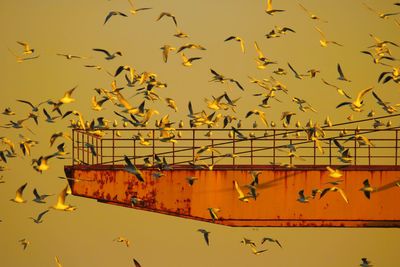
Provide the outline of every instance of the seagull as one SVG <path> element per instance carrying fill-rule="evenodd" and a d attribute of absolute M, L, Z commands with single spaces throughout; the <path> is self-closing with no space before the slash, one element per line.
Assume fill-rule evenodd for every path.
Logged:
<path fill-rule="evenodd" d="M 261 244 L 265 244 L 263 243 L 267 241 L 276 243 L 280 247 L 282 248 L 282 246 L 278 240 L 276 239 L 271 238 L 267 237 L 264 237 L 261 242 Z"/>
<path fill-rule="evenodd" d="M 30 241 L 29 241 L 25 238 L 20 240 L 17 242 L 21 242 L 20 243 L 23 247 L 24 251 L 26 249 L 29 244 L 30 246 Z"/>
<path fill-rule="evenodd" d="M 217 214 L 218 211 L 219 213 L 220 209 L 218 208 L 208 208 L 209 213 L 211 218 L 214 223 L 216 219 L 217 221 L 219 218 Z"/>
<path fill-rule="evenodd" d="M 187 58 L 183 52 L 181 54 L 182 61 L 182 65 L 186 67 L 188 67 L 192 66 L 192 61 L 201 59 L 201 57 L 197 57 Z"/>
<path fill-rule="evenodd" d="M 298 72 L 289 64 L 291 63 L 287 63 L 289 67 L 294 74 L 296 78 L 301 80 L 301 78 L 302 80 L 304 76 L 307 76 L 303 74 L 298 74 Z"/>
<path fill-rule="evenodd" d="M 183 32 L 179 29 L 177 29 L 177 33 L 173 35 L 176 37 L 179 38 L 188 38 L 189 36 L 189 35 Z"/>
<path fill-rule="evenodd" d="M 46 122 L 50 123 L 54 123 L 56 118 L 58 118 L 61 116 L 57 116 L 51 117 L 48 113 L 45 108 L 43 108 L 43 112 L 46 117 Z"/>
<path fill-rule="evenodd" d="M 396 15 L 400 14 L 400 12 L 388 13 L 383 13 L 372 8 L 367 5 L 368 4 L 363 3 L 363 4 L 366 8 L 374 13 L 376 13 L 379 17 L 379 18 L 383 19 L 387 19 L 390 16 Z"/>
<path fill-rule="evenodd" d="M 235 36 L 231 36 L 229 37 L 224 40 L 225 42 L 227 41 L 234 40 L 238 42 L 240 42 L 241 49 L 242 53 L 246 53 L 245 52 L 244 42 L 242 38 Z"/>
<path fill-rule="evenodd" d="M 376 191 L 376 189 L 370 186 L 369 180 L 367 178 L 365 181 L 364 179 L 363 186 L 360 190 L 361 192 L 362 190 L 364 194 L 369 200 L 370 198 L 370 196 L 371 192 Z"/>
<path fill-rule="evenodd" d="M 32 112 L 37 112 L 39 111 L 39 107 L 43 104 L 48 102 L 48 100 L 38 103 L 40 104 L 34 105 L 29 101 L 25 100 L 17 99 L 17 101 L 23 103 L 27 104 L 32 108 Z"/>
<path fill-rule="evenodd" d="M 207 49 L 202 46 L 198 44 L 188 43 L 180 47 L 179 48 L 176 53 L 178 53 L 184 50 L 185 49 L 194 49 L 205 50 Z"/>
<path fill-rule="evenodd" d="M 349 203 L 347 198 L 344 192 L 341 188 L 334 186 L 332 187 L 323 189 L 320 195 L 320 199 L 328 192 L 339 192 L 340 194 L 347 204 Z"/>
<path fill-rule="evenodd" d="M 142 267 L 140 263 L 135 259 L 133 259 L 133 260 L 135 267 Z"/>
<path fill-rule="evenodd" d="M 127 238 L 123 237 L 118 237 L 113 240 L 114 241 L 124 243 L 126 243 L 124 244 L 128 247 L 130 246 L 130 242 Z"/>
<path fill-rule="evenodd" d="M 312 13 L 308 10 L 302 5 L 299 3 L 297 4 L 308 14 L 311 19 L 316 20 L 321 20 L 321 18 L 316 15 Z M 322 20 L 323 22 L 327 22 L 328 21 Z"/>
<path fill-rule="evenodd" d="M 351 98 L 344 90 L 337 86 L 329 83 L 323 79 L 320 80 L 324 81 L 322 82 L 329 86 L 334 87 L 340 95 L 347 97 L 348 99 L 352 99 Z"/>
<path fill-rule="evenodd" d="M 329 175 L 330 177 L 335 178 L 339 178 L 343 176 L 343 174 L 341 173 L 339 169 L 333 169 L 329 166 L 326 166 L 327 171 L 328 169 Z"/>
<path fill-rule="evenodd" d="M 42 212 L 36 217 L 38 218 L 28 217 L 33 220 L 36 224 L 43 223 L 43 220 L 42 219 L 44 215 L 48 212 L 50 211 L 48 210 L 46 210 Z"/>
<path fill-rule="evenodd" d="M 389 106 L 390 102 L 386 102 L 382 101 L 382 100 L 373 90 L 372 93 L 373 95 L 377 101 L 378 104 L 389 114 L 391 114 L 397 112 L 397 111 L 396 107 L 400 106 L 400 104 L 395 104 L 394 106 L 390 105 Z"/>
<path fill-rule="evenodd" d="M 273 15 L 278 12 L 283 12 L 286 10 L 274 9 L 273 10 L 272 4 L 272 0 L 267 0 L 267 3 L 265 11 L 268 15 Z"/>
<path fill-rule="evenodd" d="M 109 19 L 113 16 L 119 15 L 120 16 L 127 17 L 127 15 L 121 12 L 117 11 L 110 11 L 106 17 L 103 25 L 105 25 Z"/>
<path fill-rule="evenodd" d="M 165 45 L 159 49 L 163 50 L 163 59 L 165 63 L 167 62 L 168 58 L 168 56 L 169 52 L 177 50 L 176 49 L 176 48 L 169 45 Z"/>
<path fill-rule="evenodd" d="M 308 203 L 309 201 L 310 196 L 305 196 L 304 194 L 304 190 L 300 190 L 298 193 L 299 196 L 297 200 L 298 201 L 301 203 Z"/>
<path fill-rule="evenodd" d="M 57 203 L 50 207 L 50 208 L 62 211 L 72 211 L 76 210 L 76 208 L 75 206 L 67 205 L 65 203 L 65 199 L 69 190 L 69 185 L 67 184 L 65 188 L 62 190 L 58 196 Z"/>
<path fill-rule="evenodd" d="M 189 185 L 192 186 L 197 179 L 198 181 L 198 178 L 197 177 L 189 176 L 187 177 L 186 178 L 186 179 Z"/>
<path fill-rule="evenodd" d="M 265 115 L 265 112 L 255 109 L 252 110 L 247 112 L 246 117 L 247 118 L 252 115 L 254 114 L 259 116 L 260 119 L 266 127 L 268 127 L 268 123 Z"/>
<path fill-rule="evenodd" d="M 370 261 L 366 258 L 361 258 L 362 263 L 359 265 L 362 267 L 371 267 L 374 265 L 369 264 L 372 262 Z"/>
<path fill-rule="evenodd" d="M 256 61 L 258 65 L 257 68 L 260 69 L 265 69 L 266 67 L 267 66 L 271 64 L 276 64 L 277 62 L 269 60 L 269 59 L 265 57 L 258 45 L 257 42 L 254 42 L 254 44 L 256 51 L 258 55 L 257 59 Z"/>
<path fill-rule="evenodd" d="M 224 76 L 216 72 L 215 70 L 211 69 L 210 70 L 213 75 L 214 75 L 212 79 L 210 81 L 220 82 L 221 83 L 225 83 L 225 81 L 233 82 L 234 83 L 243 91 L 244 91 L 244 89 L 242 85 L 236 80 L 232 78 L 227 78 Z"/>
<path fill-rule="evenodd" d="M 65 57 L 66 59 L 70 60 L 75 58 L 80 59 L 86 59 L 89 57 L 79 56 L 80 55 L 65 54 L 57 53 L 56 55 Z"/>
<path fill-rule="evenodd" d="M 130 12 L 133 16 L 134 15 L 139 11 L 142 11 L 152 9 L 152 8 L 147 7 L 139 8 L 135 8 L 133 4 L 133 1 L 132 0 L 128 0 L 129 3 L 131 7 Z"/>
<path fill-rule="evenodd" d="M 236 190 L 238 194 L 238 198 L 239 200 L 244 202 L 248 202 L 249 200 L 248 201 L 249 196 L 245 196 L 239 186 L 236 180 L 233 181 L 233 182 Z"/>
<path fill-rule="evenodd" d="M 10 116 L 15 115 L 17 114 L 13 111 L 12 110 L 9 106 L 7 109 L 6 107 L 2 113 L 4 115 Z"/>
<path fill-rule="evenodd" d="M 166 99 L 165 97 L 166 104 L 167 102 L 168 107 L 172 108 L 176 113 L 178 110 L 175 100 L 174 100 L 171 98 L 167 97 Z"/>
<path fill-rule="evenodd" d="M 351 82 L 349 79 L 344 76 L 342 69 L 342 66 L 341 68 L 339 63 L 338 62 L 337 68 L 339 75 L 338 80 L 349 82 Z"/>
<path fill-rule="evenodd" d="M 36 59 L 40 57 L 40 55 L 28 57 L 23 57 L 16 54 L 12 51 L 13 50 L 8 49 L 10 53 L 14 56 L 15 56 L 17 63 L 21 63 L 27 60 L 29 60 Z"/>
<path fill-rule="evenodd" d="M 390 56 L 378 55 L 376 56 L 371 53 L 372 52 L 366 51 L 362 51 L 360 52 L 368 55 L 372 57 L 373 61 L 375 64 L 379 64 L 387 66 L 391 66 L 387 64 L 381 62 L 382 59 L 392 60 L 392 61 L 396 60 L 396 59 Z"/>
<path fill-rule="evenodd" d="M 329 43 L 331 43 L 339 46 L 343 46 L 343 45 L 338 43 L 335 41 L 327 40 L 324 33 L 323 34 L 322 30 L 315 26 L 315 28 L 320 34 L 322 38 L 321 38 L 319 42 L 322 47 L 327 47 Z"/>
<path fill-rule="evenodd" d="M 286 124 L 289 125 L 291 120 L 291 117 L 297 114 L 295 112 L 287 111 L 286 112 L 282 112 L 281 119 L 281 120 L 285 120 Z"/>
<path fill-rule="evenodd" d="M 158 21 L 165 16 L 172 18 L 172 20 L 173 20 L 176 27 L 177 27 L 177 21 L 175 16 L 170 13 L 166 12 L 162 12 L 156 20 L 157 21 Z"/>
<path fill-rule="evenodd" d="M 62 267 L 62 266 L 57 256 L 55 256 L 55 261 L 57 265 L 57 267 Z"/>
<path fill-rule="evenodd" d="M 142 172 L 138 169 L 137 168 L 130 160 L 126 155 L 124 155 L 124 159 L 127 165 L 123 168 L 128 172 L 134 174 L 137 179 L 141 182 L 144 182 L 143 176 Z"/>
<path fill-rule="evenodd" d="M 106 55 L 105 59 L 107 60 L 111 60 L 115 58 L 118 54 L 118 56 L 122 56 L 122 53 L 119 51 L 117 51 L 111 54 L 110 52 L 104 49 L 95 48 L 91 50 L 99 52 L 101 52 L 105 54 Z"/>
<path fill-rule="evenodd" d="M 30 55 L 30 54 L 34 53 L 35 50 L 31 48 L 30 47 L 28 43 L 24 42 L 17 41 L 17 43 L 23 46 L 24 48 L 23 54 L 26 55 Z"/>
<path fill-rule="evenodd" d="M 209 244 L 209 234 L 211 233 L 204 229 L 198 229 L 198 231 L 202 233 L 205 241 L 208 246 Z"/>
<path fill-rule="evenodd" d="M 352 102 L 343 102 L 337 105 L 336 108 L 343 107 L 341 106 L 349 105 L 352 110 L 357 112 L 361 112 L 364 104 L 364 102 L 362 99 L 365 95 L 366 94 L 373 89 L 373 87 L 369 87 L 369 88 L 363 90 L 359 92 L 356 99 Z"/>
<path fill-rule="evenodd" d="M 16 194 L 15 198 L 11 199 L 10 200 L 16 203 L 26 203 L 26 200 L 23 199 L 23 192 L 25 188 L 27 185 L 27 183 L 26 183 L 21 186 L 20 186 L 16 192 Z"/>
<path fill-rule="evenodd" d="M 267 249 L 261 250 L 257 250 L 254 246 L 250 246 L 253 254 L 255 255 L 259 255 L 263 252 L 267 251 Z"/>
<path fill-rule="evenodd" d="M 35 197 L 33 200 L 34 202 L 39 203 L 47 203 L 43 200 L 46 198 L 53 195 L 54 194 L 50 195 L 46 194 L 40 195 L 37 190 L 38 189 L 34 188 L 33 193 Z"/>
<path fill-rule="evenodd" d="M 58 100 L 58 102 L 63 104 L 67 104 L 71 103 L 75 101 L 75 99 L 71 97 L 72 94 L 77 87 L 78 86 L 76 86 L 71 89 L 65 92 L 63 97 L 62 98 Z"/>

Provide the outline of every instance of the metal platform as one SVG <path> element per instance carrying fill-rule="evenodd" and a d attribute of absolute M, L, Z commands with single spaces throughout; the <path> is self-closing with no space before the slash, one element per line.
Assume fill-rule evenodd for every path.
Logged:
<path fill-rule="evenodd" d="M 96 129 L 92 131 L 73 129 L 73 160 L 71 166 L 64 166 L 67 176 L 75 179 L 69 181 L 74 195 L 91 198 L 107 203 L 182 217 L 234 226 L 336 226 L 359 227 L 400 227 L 400 201 L 399 128 L 346 129 L 337 127 L 324 127 L 324 136 L 319 136 L 317 142 L 309 132 L 309 128 L 296 129 L 239 129 L 240 133 L 227 129 L 176 129 L 167 133 L 159 129 Z M 338 192 L 328 192 L 321 200 L 319 195 L 305 203 L 297 201 L 301 189 L 309 197 L 313 189 L 322 189 L 333 186 L 326 166 L 340 166 L 343 180 L 338 186 L 345 192 L 349 203 L 345 202 Z M 250 171 L 260 171 L 256 200 L 248 197 L 248 202 L 240 201 L 233 183 L 234 179 L 246 195 L 253 178 Z M 145 182 L 139 182 L 134 175 L 126 171 L 124 165 L 124 155 L 142 172 Z M 374 189 L 369 200 L 360 190 L 366 178 Z M 338 143 L 348 150 L 349 157 L 344 164 Z M 209 208 L 220 209 L 217 219 L 211 219 Z M 197 177 L 193 185 L 189 185 L 187 177 Z M 367 137 L 369 144 L 363 141 L 360 135 Z"/>

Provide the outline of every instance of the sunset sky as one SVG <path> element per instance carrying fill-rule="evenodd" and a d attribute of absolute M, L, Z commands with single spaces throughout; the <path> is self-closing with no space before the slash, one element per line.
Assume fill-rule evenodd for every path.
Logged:
<path fill-rule="evenodd" d="M 11 108 L 17 115 L 0 115 L 0 125 L 26 118 L 31 109 L 28 105 L 15 101 L 22 98 L 35 104 L 51 99 L 55 101 L 61 98 L 67 90 L 77 86 L 73 94 L 76 102 L 63 106 L 63 111 L 79 110 L 88 121 L 101 116 L 113 121 L 116 117 L 113 112 L 118 110 L 109 103 L 104 103 L 104 110 L 96 113 L 90 105 L 95 88 L 111 89 L 111 82 L 115 79 L 118 87 L 126 87 L 121 92 L 135 107 L 142 102 L 142 97 L 134 96 L 138 87 L 128 87 L 122 75 L 115 78 L 110 76 L 120 65 L 131 65 L 139 74 L 145 71 L 158 74 L 156 79 L 167 84 L 166 88 L 156 89 L 160 96 L 174 98 L 178 107 L 178 113 L 169 108 L 163 100 L 146 102 L 146 107 L 159 110 L 158 119 L 169 113 L 171 121 L 184 120 L 185 127 L 189 127 L 187 105 L 190 100 L 195 110 L 208 110 L 204 98 L 211 99 L 227 92 L 232 99 L 239 98 L 236 116 L 242 120 L 244 127 L 251 127 L 255 118 L 245 119 L 246 113 L 255 108 L 260 109 L 261 98 L 253 95 L 266 92 L 248 78 L 268 79 L 272 76 L 286 85 L 289 93 L 275 92 L 280 102 L 270 99 L 271 108 L 263 109 L 269 122 L 274 121 L 281 126 L 280 115 L 285 111 L 296 111 L 295 120 L 305 124 L 310 119 L 322 123 L 327 115 L 335 123 L 344 121 L 352 113 L 355 120 L 366 118 L 368 112 L 373 109 L 378 117 L 386 115 L 371 94 L 365 95 L 364 112 L 354 112 L 348 107 L 335 108 L 340 103 L 348 100 L 322 82 L 321 78 L 344 89 L 354 99 L 359 91 L 371 87 L 385 102 L 400 103 L 400 86 L 394 82 L 378 83 L 380 72 L 392 71 L 392 67 L 373 63 L 373 58 L 360 52 L 375 44 L 371 35 L 399 44 L 400 24 L 395 22 L 399 15 L 392 15 L 384 19 L 366 7 L 363 3 L 381 13 L 400 12 L 400 7 L 387 0 L 344 1 L 273 0 L 273 8 L 285 10 L 271 16 L 265 13 L 266 1 L 243 0 L 195 1 L 132 0 L 136 8 L 151 7 L 134 15 L 128 11 L 132 8 L 127 0 L 43 1 L 0 1 L 0 24 L 2 24 L 0 50 L 2 81 L 1 113 L 6 108 Z M 225 266 L 299 266 L 316 267 L 359 266 L 362 257 L 367 257 L 374 266 L 398 266 L 398 242 L 400 235 L 399 229 L 332 228 L 234 228 L 98 203 L 90 199 L 68 196 L 66 201 L 78 207 L 74 212 L 51 211 L 45 215 L 43 224 L 35 224 L 27 217 L 34 217 L 55 203 L 58 194 L 66 186 L 66 181 L 56 177 L 65 176 L 63 166 L 71 164 L 71 159 L 49 161 L 50 169 L 40 174 L 31 167 L 31 160 L 56 152 L 56 145 L 49 147 L 49 138 L 54 132 L 71 131 L 68 118 L 51 123 L 44 122 L 43 107 L 50 112 L 51 107 L 44 103 L 39 110 L 39 127 L 31 120 L 24 123 L 33 133 L 25 129 L 1 128 L 0 136 L 9 138 L 16 144 L 18 156 L 0 164 L 8 169 L 0 173 L 6 183 L 0 183 L 0 265 L 12 267 L 31 266 L 57 266 L 53 257 L 58 256 L 63 267 L 112 266 L 134 266 L 132 259 L 136 259 L 145 267 L 157 266 L 176 267 Z M 183 51 L 187 57 L 202 57 L 190 67 L 183 67 L 180 53 L 170 52 L 167 64 L 163 60 L 161 47 L 167 44 L 177 48 L 188 43 L 200 44 L 207 50 L 187 49 Z M 268 243 L 268 251 L 257 256 L 239 242 L 245 237 L 259 242 L 263 237 L 274 237 L 282 243 L 283 249 Z M 40 142 L 32 148 L 31 156 L 24 156 L 19 148 L 20 134 Z M 277 62 L 261 70 L 257 69 L 255 41 L 267 58 Z M 244 87 L 244 92 L 232 83 L 213 83 L 210 69 L 236 80 Z M 21 63 L 17 63 L 15 55 L 21 56 L 24 48 L 16 41 L 27 42 L 36 51 L 25 57 L 40 56 Z M 288 63 L 303 75 L 310 69 L 320 70 L 315 78 L 296 79 L 288 67 Z M 177 28 L 171 18 L 165 17 L 156 21 L 162 11 L 175 15 L 179 29 L 188 34 L 188 38 L 175 38 Z M 276 26 L 290 28 L 296 32 L 288 32 L 277 39 L 264 37 Z M 33 187 L 41 193 L 56 195 L 47 198 L 47 204 L 38 204 L 31 201 Z M 27 182 L 24 193 L 27 203 L 19 204 L 11 202 L 17 188 Z M 292 97 L 304 98 L 317 112 L 301 112 Z M 123 54 L 109 61 L 92 48 L 106 49 L 111 52 L 119 51 Z M 383 63 L 398 66 L 399 48 L 389 43 L 389 48 L 396 61 L 382 59 Z M 326 48 L 319 45 L 321 36 L 315 27 L 321 29 L 328 40 L 338 42 L 341 46 L 330 43 Z M 241 53 L 240 44 L 235 41 L 223 42 L 229 36 L 240 36 L 244 41 L 245 53 Z M 338 81 L 337 63 L 352 82 Z M 112 240 L 120 236 L 128 238 L 132 244 L 129 248 Z M 206 246 L 199 228 L 210 231 L 210 246 Z M 106 16 L 111 11 L 120 11 L 128 16 L 113 16 L 104 24 Z M 322 19 L 313 21 L 301 7 L 299 3 Z M 272 73 L 279 67 L 286 69 L 287 75 L 280 76 Z M 25 251 L 18 241 L 27 238 L 31 243 Z M 84 57 L 69 60 L 56 54 L 70 54 Z M 59 139 L 57 143 L 65 142 L 67 151 L 71 151 L 71 142 Z M 102 71 L 84 65 L 101 65 Z M 393 125 L 398 127 L 399 119 L 392 119 Z M 372 123 L 365 123 L 362 127 L 372 127 Z M 148 125 L 154 127 L 154 118 Z M 1 150 L 8 147 L 1 143 Z"/>

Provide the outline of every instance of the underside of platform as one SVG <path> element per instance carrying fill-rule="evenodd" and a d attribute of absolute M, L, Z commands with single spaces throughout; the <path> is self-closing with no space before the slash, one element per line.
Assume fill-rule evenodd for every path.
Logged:
<path fill-rule="evenodd" d="M 220 166 L 212 170 L 196 170 L 186 166 L 169 170 L 144 169 L 139 166 L 143 174 L 144 182 L 140 182 L 134 175 L 126 171 L 123 165 L 77 165 L 65 167 L 66 176 L 74 179 L 69 180 L 74 195 L 95 199 L 101 202 L 187 218 L 232 226 L 306 226 L 347 227 L 400 227 L 400 189 L 399 185 L 400 175 L 400 166 L 349 166 L 342 170 L 343 176 L 338 179 L 330 178 L 325 166 L 297 166 L 296 169 L 279 168 L 268 166 L 250 166 L 253 171 L 260 171 L 256 198 L 247 198 L 248 202 L 241 201 L 234 185 L 235 180 L 246 196 L 253 178 L 248 167 L 238 165 L 234 168 L 227 166 Z M 311 193 L 313 189 L 323 189 L 335 186 L 339 188 L 346 194 L 348 204 L 339 192 L 329 191 L 320 199 L 320 193 L 313 199 Z M 360 189 L 367 178 L 373 190 L 369 200 Z M 305 197 L 310 197 L 305 204 L 298 201 L 300 190 L 304 190 Z M 210 214 L 210 209 L 219 210 L 216 214 L 218 218 L 213 220 Z M 196 177 L 193 185 L 189 185 L 187 177 Z M 335 180 L 340 181 L 338 185 L 328 184 Z M 162 173 L 161 177 L 155 178 L 156 173 Z"/>

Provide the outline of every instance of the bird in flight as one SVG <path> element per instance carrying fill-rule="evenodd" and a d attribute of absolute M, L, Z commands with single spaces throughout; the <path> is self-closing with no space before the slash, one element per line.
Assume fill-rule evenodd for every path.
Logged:
<path fill-rule="evenodd" d="M 110 53 L 110 52 L 104 49 L 95 48 L 91 50 L 99 52 L 101 52 L 105 54 L 106 55 L 105 59 L 107 60 L 111 60 L 115 58 L 117 56 L 122 56 L 122 53 L 119 51 L 113 52 L 115 53 Z"/>
<path fill-rule="evenodd" d="M 323 189 L 320 195 L 320 199 L 328 192 L 339 192 L 342 197 L 347 204 L 349 203 L 348 200 L 348 199 L 344 192 L 341 188 L 334 186 L 332 187 L 331 187 Z"/>
<path fill-rule="evenodd" d="M 264 244 L 266 241 L 275 243 L 280 247 L 282 248 L 282 246 L 280 242 L 279 241 L 279 240 L 267 237 L 264 237 L 261 242 L 261 244 Z"/>
<path fill-rule="evenodd" d="M 142 172 L 138 169 L 137 168 L 130 160 L 126 155 L 124 155 L 124 159 L 127 165 L 123 168 L 128 172 L 134 174 L 137 179 L 141 182 L 144 182 L 143 176 Z"/>
<path fill-rule="evenodd" d="M 33 200 L 34 202 L 42 204 L 43 203 L 47 203 L 43 200 L 45 199 L 50 196 L 51 196 L 53 195 L 43 194 L 39 194 L 36 188 L 34 188 L 33 193 L 35 197 Z"/>
<path fill-rule="evenodd" d="M 378 17 L 382 19 L 386 19 L 390 17 L 388 16 L 392 16 L 400 14 L 400 12 L 385 13 L 383 12 L 378 11 L 372 8 L 365 3 L 362 4 L 369 10 L 374 13 L 378 15 Z"/>
<path fill-rule="evenodd" d="M 48 212 L 50 211 L 48 210 L 46 210 L 42 212 L 37 216 L 37 218 L 32 217 L 28 217 L 33 220 L 36 224 L 43 223 L 43 220 L 42 219 L 44 215 Z"/>
<path fill-rule="evenodd" d="M 198 229 L 198 231 L 202 233 L 205 241 L 208 246 L 209 244 L 209 236 L 210 232 L 204 229 Z"/>
<path fill-rule="evenodd" d="M 164 62 L 166 63 L 168 60 L 169 51 L 170 52 L 175 51 L 176 49 L 176 48 L 169 45 L 165 45 L 159 49 L 163 50 L 162 51 L 163 57 Z"/>
<path fill-rule="evenodd" d="M 274 15 L 274 14 L 279 12 L 283 12 L 286 10 L 277 9 L 273 9 L 272 4 L 272 0 L 267 0 L 266 9 L 265 7 L 265 12 L 269 15 Z"/>
<path fill-rule="evenodd" d="M 106 17 L 103 25 L 105 25 L 111 17 L 116 16 L 118 15 L 123 17 L 127 17 L 127 15 L 121 12 L 117 11 L 110 11 Z"/>
<path fill-rule="evenodd" d="M 23 42 L 17 41 L 18 44 L 22 45 L 24 49 L 23 51 L 23 55 L 29 55 L 34 53 L 35 49 L 31 48 L 29 44 L 25 42 Z"/>
<path fill-rule="evenodd" d="M 182 61 L 182 65 L 186 67 L 188 67 L 192 66 L 192 62 L 196 60 L 200 60 L 202 58 L 200 57 L 194 57 L 190 58 L 186 57 L 186 56 L 182 51 L 181 55 Z"/>
<path fill-rule="evenodd" d="M 156 20 L 157 21 L 158 21 L 165 16 L 168 17 L 170 17 L 173 21 L 176 27 L 177 27 L 177 22 L 176 17 L 172 14 L 168 12 L 162 12 Z"/>
<path fill-rule="evenodd" d="M 67 194 L 67 193 L 69 190 L 69 185 L 67 184 L 65 188 L 62 190 L 58 196 L 57 202 L 53 206 L 49 207 L 56 210 L 65 211 L 72 211 L 76 210 L 76 208 L 75 206 L 67 205 L 66 206 L 65 201 Z"/>
<path fill-rule="evenodd" d="M 311 19 L 316 20 L 320 20 L 324 22 L 328 22 L 324 20 L 323 20 L 319 17 L 311 12 L 302 5 L 303 4 L 298 3 L 298 4 L 300 7 L 302 9 L 308 14 Z"/>
<path fill-rule="evenodd" d="M 329 43 L 331 43 L 339 46 L 343 46 L 343 45 L 335 41 L 329 40 L 326 39 L 325 35 L 322 31 L 322 30 L 315 26 L 315 29 L 320 33 L 321 37 L 320 41 L 319 41 L 321 46 L 323 47 L 327 47 Z"/>
<path fill-rule="evenodd" d="M 360 190 L 360 191 L 364 191 L 363 192 L 366 197 L 366 198 L 370 199 L 370 196 L 372 192 L 376 191 L 376 189 L 372 187 L 371 186 L 368 179 L 366 179 L 365 181 L 364 179 L 363 186 Z"/>
<path fill-rule="evenodd" d="M 323 83 L 336 89 L 339 94 L 348 98 L 349 99 L 351 99 L 351 96 L 348 94 L 341 88 L 335 85 L 329 83 L 323 79 L 320 79 L 324 82 Z"/>
<path fill-rule="evenodd" d="M 344 81 L 351 82 L 351 80 L 350 80 L 345 76 L 341 67 L 339 63 L 337 65 L 337 70 L 339 74 L 339 75 L 338 79 Z"/>
<path fill-rule="evenodd" d="M 142 11 L 151 9 L 153 9 L 149 7 L 135 8 L 135 7 L 132 0 L 128 0 L 129 3 L 131 7 L 130 12 L 132 15 L 136 15 L 138 11 Z"/>
<path fill-rule="evenodd" d="M 242 53 L 245 53 L 244 41 L 243 40 L 241 37 L 233 36 L 231 36 L 229 37 L 224 40 L 225 42 L 227 41 L 234 40 L 240 43 L 240 45 Z"/>
<path fill-rule="evenodd" d="M 360 112 L 362 111 L 362 107 L 364 106 L 364 102 L 362 98 L 370 91 L 374 88 L 373 87 L 369 87 L 369 88 L 363 90 L 359 92 L 356 98 L 353 102 L 343 102 L 337 105 L 336 108 L 338 108 L 346 105 L 350 106 L 350 107 L 353 111 Z"/>
<path fill-rule="evenodd" d="M 27 183 L 24 184 L 17 189 L 15 198 L 14 198 L 10 200 L 16 203 L 25 203 L 26 201 L 23 197 L 23 192 L 25 188 L 27 185 Z"/>
<path fill-rule="evenodd" d="M 25 251 L 28 246 L 29 244 L 30 246 L 30 241 L 29 241 L 25 238 L 22 239 L 17 242 L 21 242 L 20 243 L 22 246 Z"/>

